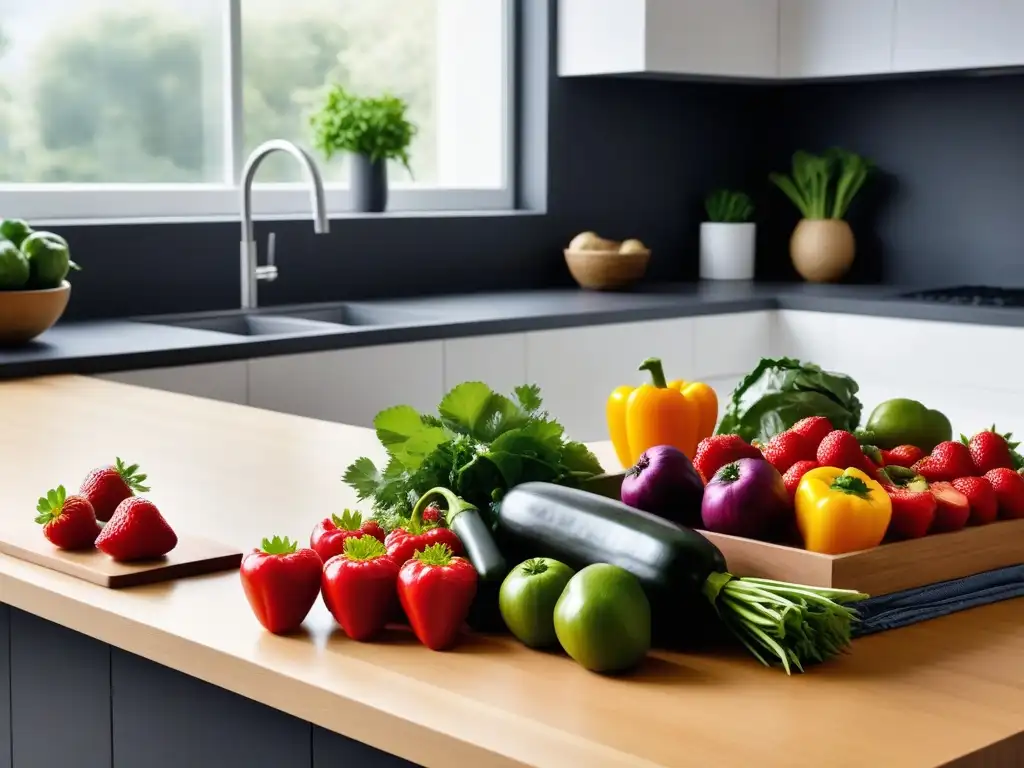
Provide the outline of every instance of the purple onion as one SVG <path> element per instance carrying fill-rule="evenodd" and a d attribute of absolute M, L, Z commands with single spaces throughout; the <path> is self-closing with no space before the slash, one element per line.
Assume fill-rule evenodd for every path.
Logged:
<path fill-rule="evenodd" d="M 742 458 L 719 469 L 704 489 L 701 513 L 704 528 L 708 531 L 754 539 L 766 539 L 775 536 L 793 516 L 791 502 L 781 475 L 770 463 L 761 459 Z"/>
<path fill-rule="evenodd" d="M 673 446 L 661 445 L 649 449 L 642 454 L 635 465 L 627 471 L 621 485 L 621 501 L 629 506 L 658 516 L 680 525 L 696 526 L 700 524 L 702 499 L 704 491 L 703 481 L 685 454 Z"/>

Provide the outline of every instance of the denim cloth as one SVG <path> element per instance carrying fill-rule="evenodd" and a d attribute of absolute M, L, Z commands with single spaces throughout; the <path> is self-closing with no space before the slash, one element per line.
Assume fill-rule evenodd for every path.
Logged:
<path fill-rule="evenodd" d="M 975 607 L 1024 596 L 1024 564 L 990 571 L 959 579 L 952 580 L 867 599 L 855 604 L 862 620 L 854 624 L 853 635 L 857 637 L 906 626 Z"/>

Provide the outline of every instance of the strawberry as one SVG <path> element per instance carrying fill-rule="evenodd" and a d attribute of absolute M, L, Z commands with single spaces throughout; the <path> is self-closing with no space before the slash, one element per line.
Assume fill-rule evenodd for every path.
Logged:
<path fill-rule="evenodd" d="M 818 467 L 817 462 L 809 460 L 802 460 L 795 463 L 787 470 L 783 476 L 784 484 L 791 498 L 793 498 L 800 481 L 807 472 Z"/>
<path fill-rule="evenodd" d="M 716 435 L 704 439 L 698 445 L 693 462 L 694 466 L 706 482 L 722 467 L 741 458 L 762 459 L 762 454 L 757 449 L 736 435 Z"/>
<path fill-rule="evenodd" d="M 439 507 L 434 504 L 430 504 L 423 510 L 422 517 L 424 523 L 436 524 L 441 520 L 443 520 L 443 516 Z"/>
<path fill-rule="evenodd" d="M 937 503 L 935 518 L 928 533 L 952 532 L 962 529 L 966 524 L 970 516 L 970 504 L 967 496 L 955 488 L 950 482 L 938 482 L 930 485 L 930 490 Z"/>
<path fill-rule="evenodd" d="M 924 537 L 934 521 L 937 505 L 936 499 L 928 489 L 925 482 L 906 487 L 889 487 L 885 489 L 890 499 L 892 507 L 892 515 L 887 531 L 887 537 L 893 539 L 908 539 Z"/>
<path fill-rule="evenodd" d="M 951 481 L 957 478 L 973 476 L 977 473 L 968 446 L 958 442 L 944 441 L 935 446 L 930 455 L 923 458 L 914 464 L 912 468 L 931 482 Z"/>
<path fill-rule="evenodd" d="M 775 467 L 778 472 L 784 473 L 794 464 L 800 461 L 814 460 L 815 456 L 815 450 L 808 438 L 798 433 L 787 431 L 775 435 L 762 450 L 764 458 Z"/>
<path fill-rule="evenodd" d="M 39 498 L 37 506 L 38 515 L 35 519 L 36 523 L 43 525 L 43 534 L 53 544 L 59 548 L 69 550 L 83 549 L 92 547 L 100 532 L 94 510 L 89 500 L 79 495 L 67 496 L 65 487 L 63 485 L 48 491 L 46 496 Z"/>
<path fill-rule="evenodd" d="M 852 467 L 860 469 L 864 466 L 864 456 L 859 442 L 852 433 L 842 430 L 833 430 L 822 440 L 817 450 L 816 459 L 819 465 L 845 469 Z"/>
<path fill-rule="evenodd" d="M 1011 434 L 1002 435 L 997 433 L 994 424 L 991 429 L 977 433 L 968 440 L 965 436 L 961 435 L 961 443 L 967 445 L 976 469 L 976 474 L 982 475 L 992 469 L 1001 468 L 1015 469 L 1017 465 L 1014 460 L 1014 449 L 1019 443 L 1010 443 Z"/>
<path fill-rule="evenodd" d="M 991 483 L 996 495 L 998 506 L 999 517 L 1003 519 L 1019 519 L 1024 518 L 1024 478 L 1012 469 L 1006 468 L 996 468 L 985 473 L 984 477 Z"/>
<path fill-rule="evenodd" d="M 154 504 L 147 499 L 132 496 L 121 502 L 95 542 L 97 547 L 115 560 L 128 561 L 158 558 L 170 552 L 177 544 L 177 536 Z"/>
<path fill-rule="evenodd" d="M 115 458 L 115 465 L 91 470 L 81 484 L 79 493 L 91 502 L 98 520 L 103 521 L 109 520 L 117 507 L 123 500 L 132 496 L 137 492 L 143 493 L 151 490 L 143 484 L 148 475 L 138 473 L 139 465 L 135 464 L 128 466 L 119 458 Z"/>
<path fill-rule="evenodd" d="M 827 418 L 820 416 L 813 416 L 801 419 L 791 427 L 789 431 L 802 435 L 808 439 L 812 445 L 815 451 L 827 435 L 834 430 L 831 423 Z"/>
<path fill-rule="evenodd" d="M 984 525 L 992 522 L 997 518 L 998 508 L 998 501 L 994 489 L 989 481 L 983 477 L 965 477 L 952 480 L 953 487 L 967 497 L 970 507 L 969 525 Z"/>
<path fill-rule="evenodd" d="M 881 450 L 882 460 L 886 466 L 894 465 L 907 468 L 911 467 L 918 461 L 924 457 L 924 452 L 920 448 L 910 445 L 900 445 L 890 450 Z"/>
<path fill-rule="evenodd" d="M 367 534 L 383 542 L 386 537 L 386 533 L 377 520 L 369 519 L 362 524 L 361 529 L 364 534 Z"/>

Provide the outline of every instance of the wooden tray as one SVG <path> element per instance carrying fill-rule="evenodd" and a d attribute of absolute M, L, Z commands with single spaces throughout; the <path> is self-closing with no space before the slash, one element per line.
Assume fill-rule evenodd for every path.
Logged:
<path fill-rule="evenodd" d="M 812 586 L 854 589 L 876 596 L 964 577 L 991 570 L 1024 563 L 1024 520 L 1001 521 L 984 526 L 967 528 L 954 533 L 938 534 L 914 540 L 884 544 L 874 549 L 834 556 L 814 553 L 798 548 L 709 532 L 699 531 L 720 548 L 733 575 L 768 578 Z M 591 479 L 583 487 L 590 492 L 618 499 L 623 473 L 611 473 Z"/>
<path fill-rule="evenodd" d="M 179 535 L 178 545 L 165 557 L 155 560 L 126 563 L 118 563 L 97 549 L 70 552 L 57 549 L 44 538 L 38 525 L 33 527 L 0 532 L 0 552 L 42 566 L 79 578 L 97 585 L 115 589 L 159 582 L 239 568 L 243 554 L 238 549 L 204 539 Z"/>
<path fill-rule="evenodd" d="M 814 553 L 802 549 L 702 531 L 723 553 L 732 573 L 738 576 L 754 576 L 823 587 L 854 589 L 876 596 L 964 577 L 991 570 L 1024 563 L 1024 520 L 996 522 L 985 526 L 967 528 L 954 533 L 936 534 L 913 540 L 884 544 L 874 549 L 834 556 Z"/>

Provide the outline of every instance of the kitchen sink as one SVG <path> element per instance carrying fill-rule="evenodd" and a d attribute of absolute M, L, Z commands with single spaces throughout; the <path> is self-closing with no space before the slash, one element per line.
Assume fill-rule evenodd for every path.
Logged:
<path fill-rule="evenodd" d="M 328 323 L 346 326 L 375 326 L 416 325 L 429 322 L 432 318 L 413 312 L 394 308 L 355 304 L 334 305 L 292 310 L 282 309 L 281 315 L 291 318 Z"/>
<path fill-rule="evenodd" d="M 291 308 L 284 307 L 252 312 L 231 311 L 226 313 L 149 317 L 142 320 L 150 324 L 206 331 L 239 336 L 282 336 L 337 332 L 355 327 L 380 327 L 400 325 L 418 325 L 431 321 L 431 318 L 414 312 L 378 306 L 345 303 Z"/>
<path fill-rule="evenodd" d="M 243 336 L 289 335 L 318 332 L 322 333 L 336 330 L 336 326 L 328 323 L 311 321 L 293 317 L 252 314 L 232 314 L 197 317 L 174 318 L 146 320 L 154 324 Z"/>

